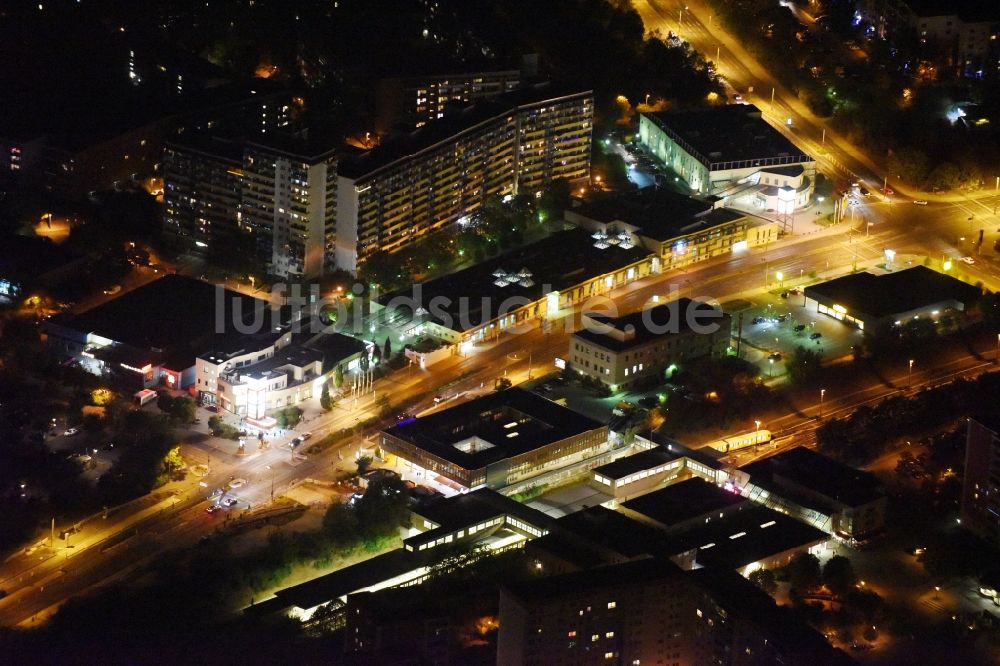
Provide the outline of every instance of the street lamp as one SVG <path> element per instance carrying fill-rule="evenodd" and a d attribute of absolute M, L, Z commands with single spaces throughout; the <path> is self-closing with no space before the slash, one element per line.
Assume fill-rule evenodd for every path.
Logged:
<path fill-rule="evenodd" d="M 908 363 L 908 371 L 907 388 L 910 388 L 911 384 L 912 372 L 914 361 L 913 359 L 910 359 Z"/>
<path fill-rule="evenodd" d="M 274 469 L 269 465 L 265 466 L 271 473 L 271 477 L 270 500 L 273 504 L 274 496 Z"/>
<path fill-rule="evenodd" d="M 775 275 L 775 276 L 779 283 L 779 287 L 780 289 L 783 285 L 783 278 L 784 276 L 782 271 L 777 271 Z"/>
<path fill-rule="evenodd" d="M 773 358 L 769 358 L 769 377 L 773 377 L 773 367 L 775 359 Z"/>
<path fill-rule="evenodd" d="M 823 404 L 826 390 L 821 388 L 820 393 L 819 414 L 819 418 L 822 419 L 823 417 Z"/>

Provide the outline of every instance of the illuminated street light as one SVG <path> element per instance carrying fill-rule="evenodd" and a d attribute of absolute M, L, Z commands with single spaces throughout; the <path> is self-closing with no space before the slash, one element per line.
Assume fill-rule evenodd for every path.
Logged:
<path fill-rule="evenodd" d="M 783 280 L 784 276 L 782 271 L 777 271 L 775 275 L 779 283 L 779 289 L 783 284 Z"/>
<path fill-rule="evenodd" d="M 908 365 L 908 371 L 907 388 L 910 388 L 911 384 L 912 372 L 914 361 L 913 359 L 910 359 Z"/>
<path fill-rule="evenodd" d="M 823 417 L 823 404 L 826 390 L 821 388 L 820 393 L 819 414 L 819 418 L 822 419 Z"/>

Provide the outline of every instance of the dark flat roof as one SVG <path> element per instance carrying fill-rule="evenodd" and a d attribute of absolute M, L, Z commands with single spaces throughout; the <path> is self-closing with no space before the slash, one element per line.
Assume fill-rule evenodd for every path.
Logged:
<path fill-rule="evenodd" d="M 612 351 L 622 351 L 643 345 L 653 340 L 674 334 L 686 332 L 691 328 L 687 313 L 694 313 L 697 324 L 726 326 L 731 319 L 719 308 L 711 304 L 683 297 L 674 301 L 619 317 L 609 317 L 601 315 L 588 315 L 589 319 L 602 325 L 626 332 L 634 331 L 634 336 L 621 340 L 601 332 L 584 328 L 574 333 L 573 336 Z"/>
<path fill-rule="evenodd" d="M 783 157 L 801 156 L 806 159 L 811 159 L 800 149 L 762 119 L 760 110 L 753 105 L 741 104 L 731 104 L 692 111 L 643 113 L 662 129 L 671 131 L 694 149 L 705 164 Z"/>
<path fill-rule="evenodd" d="M 498 317 L 502 303 L 534 302 L 542 298 L 548 291 L 562 291 L 595 277 L 618 270 L 650 256 L 649 252 L 638 245 L 627 250 L 617 246 L 602 249 L 596 248 L 589 232 L 578 227 L 556 233 L 544 239 L 457 272 L 378 298 L 384 306 L 394 301 L 397 307 L 413 310 L 423 306 L 431 319 L 455 331 L 472 330 Z M 496 285 L 495 271 L 502 270 L 507 273 L 518 273 L 523 269 L 530 271 L 531 284 L 514 282 L 501 287 Z"/>
<path fill-rule="evenodd" d="M 519 108 L 559 101 L 565 98 L 588 98 L 594 94 L 589 90 L 583 91 L 544 84 L 525 86 L 505 94 L 470 105 L 460 111 L 448 114 L 411 132 L 390 137 L 377 147 L 359 156 L 345 159 L 338 166 L 338 175 L 355 180 L 371 175 L 400 160 L 412 157 L 441 143 L 445 142 L 490 120 L 516 112 Z"/>
<path fill-rule="evenodd" d="M 328 332 L 314 338 L 307 343 L 308 348 L 315 350 L 322 355 L 324 370 L 341 361 L 365 350 L 366 345 L 363 340 L 336 332 Z"/>
<path fill-rule="evenodd" d="M 553 519 L 544 513 L 507 497 L 488 488 L 482 488 L 471 492 L 459 494 L 451 497 L 443 497 L 424 504 L 413 510 L 413 513 L 432 521 L 449 531 L 474 524 L 500 515 L 511 515 L 539 527 L 545 527 L 554 523 Z"/>
<path fill-rule="evenodd" d="M 228 162 L 231 166 L 241 167 L 243 158 L 243 147 L 242 142 L 214 134 L 209 134 L 197 131 L 190 131 L 165 143 L 167 148 L 187 152 L 195 152 L 221 162 Z"/>
<path fill-rule="evenodd" d="M 254 308 L 263 308 L 270 313 L 270 306 L 264 301 L 205 282 L 176 274 L 169 274 L 77 315 L 58 315 L 52 319 L 53 323 L 77 331 L 94 334 L 141 349 L 168 349 L 180 345 L 189 345 L 195 340 L 206 340 L 217 333 L 225 334 L 233 330 L 233 303 L 239 303 L 244 321 L 253 321 Z M 217 318 L 224 325 L 224 330 L 216 332 Z M 218 312 L 218 297 L 223 301 Z"/>
<path fill-rule="evenodd" d="M 624 502 L 622 506 L 645 516 L 667 527 L 742 504 L 750 504 L 747 499 L 737 494 L 729 492 L 696 477 Z"/>
<path fill-rule="evenodd" d="M 633 473 L 652 468 L 677 459 L 682 455 L 670 452 L 661 446 L 653 449 L 627 456 L 593 469 L 594 472 L 611 479 L 617 479 L 625 477 Z"/>
<path fill-rule="evenodd" d="M 968 22 L 993 21 L 1000 20 L 1000 6 L 993 0 L 907 0 L 907 4 L 917 18 L 925 18 L 937 16 L 958 16 L 964 21 Z"/>
<path fill-rule="evenodd" d="M 604 428 L 601 423 L 578 414 L 556 403 L 519 388 L 513 388 L 493 393 L 417 419 L 408 423 L 387 428 L 386 433 L 409 442 L 434 455 L 467 469 L 480 469 L 494 462 L 524 453 L 579 434 Z M 467 452 L 457 449 L 454 444 L 472 437 L 493 445 L 488 448 Z M 516 422 L 516 426 L 504 427 Z"/>
<path fill-rule="evenodd" d="M 648 556 L 670 557 L 692 549 L 687 543 L 673 537 L 662 530 L 640 522 L 616 511 L 598 505 L 569 514 L 556 520 L 553 533 L 568 533 L 629 558 Z"/>
<path fill-rule="evenodd" d="M 843 306 L 851 313 L 863 313 L 879 318 L 918 309 L 944 301 L 954 299 L 966 306 L 977 301 L 981 294 L 980 290 L 951 276 L 933 270 L 924 266 L 917 266 L 900 271 L 881 275 L 864 272 L 851 274 L 804 288 L 806 297 L 814 299 L 818 296 Z"/>
<path fill-rule="evenodd" d="M 639 228 L 640 234 L 660 242 L 682 235 L 742 218 L 747 215 L 728 209 L 713 209 L 713 203 L 673 192 L 663 188 L 647 187 L 637 191 L 597 198 L 569 211 L 606 224 L 620 222 Z"/>
<path fill-rule="evenodd" d="M 279 590 L 275 594 L 286 607 L 291 606 L 308 609 L 327 602 L 331 600 L 376 584 L 415 569 L 424 563 L 425 559 L 422 555 L 399 548 L 300 584 Z"/>
<path fill-rule="evenodd" d="M 11 234 L 0 237 L 0 279 L 8 279 L 16 281 L 37 279 L 52 271 L 63 267 L 82 258 L 82 256 L 64 248 L 45 238 Z"/>
<path fill-rule="evenodd" d="M 644 558 L 637 560 L 609 566 L 604 566 L 571 573 L 509 584 L 503 587 L 505 591 L 521 599 L 538 599 L 544 601 L 549 599 L 570 596 L 610 586 L 644 586 L 656 581 L 671 579 L 682 579 L 686 574 L 682 569 L 668 559 L 652 558 Z"/>
<path fill-rule="evenodd" d="M 773 167 L 766 167 L 765 169 L 768 173 L 793 177 L 801 175 L 804 171 L 804 167 L 800 164 L 783 166 Z"/>
<path fill-rule="evenodd" d="M 697 549 L 696 560 L 701 566 L 728 569 L 737 569 L 774 555 L 796 548 L 828 540 L 831 536 L 823 531 L 781 513 L 759 505 L 752 505 L 733 513 L 672 535 L 691 549 Z"/>
<path fill-rule="evenodd" d="M 828 497 L 849 506 L 860 506 L 885 496 L 885 489 L 874 474 L 856 469 L 804 447 L 798 447 L 750 464 L 740 469 L 750 475 L 751 483 L 766 482 L 781 476 L 811 491 Z"/>

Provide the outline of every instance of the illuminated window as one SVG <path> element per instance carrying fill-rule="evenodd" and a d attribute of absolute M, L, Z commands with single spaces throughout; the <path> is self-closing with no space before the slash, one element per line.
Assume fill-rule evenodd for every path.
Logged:
<path fill-rule="evenodd" d="M 614 601 L 610 601 L 612 602 L 608 602 L 607 607 L 609 609 L 615 609 L 616 607 L 616 602 Z"/>

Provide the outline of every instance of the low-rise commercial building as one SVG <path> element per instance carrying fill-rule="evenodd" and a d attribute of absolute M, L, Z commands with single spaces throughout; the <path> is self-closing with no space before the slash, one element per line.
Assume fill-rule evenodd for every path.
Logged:
<path fill-rule="evenodd" d="M 887 502 L 887 495 L 883 486 L 873 474 L 855 469 L 803 447 L 798 447 L 747 465 L 736 472 L 734 476 L 742 494 L 752 500 L 783 512 L 827 532 L 851 540 L 862 540 L 884 530 Z"/>
<path fill-rule="evenodd" d="M 776 223 L 714 203 L 678 194 L 662 188 L 645 188 L 635 192 L 597 198 L 565 211 L 566 221 L 595 233 L 596 242 L 612 243 L 627 240 L 638 243 L 658 257 L 664 270 L 683 267 L 714 257 L 745 251 L 777 240 L 780 229 Z"/>
<path fill-rule="evenodd" d="M 597 246 L 589 233 L 582 229 L 568 229 L 463 270 L 423 283 L 419 283 L 403 292 L 385 295 L 378 299 L 378 307 L 396 311 L 399 316 L 411 320 L 406 333 L 428 333 L 453 345 L 464 344 L 464 350 L 470 349 L 473 344 L 495 338 L 508 331 L 533 326 L 564 313 L 566 309 L 660 271 L 660 260 L 633 242 Z"/>
<path fill-rule="evenodd" d="M 339 365 L 345 374 L 357 369 L 362 355 L 368 353 L 366 342 L 333 331 L 308 332 L 308 322 L 299 322 L 297 326 L 280 327 L 277 331 L 221 339 L 218 346 L 199 354 L 196 361 L 195 392 L 201 401 L 247 418 L 262 419 L 270 411 L 293 405 L 318 396 Z"/>
<path fill-rule="evenodd" d="M 213 344 L 221 336 L 232 335 L 237 325 L 251 328 L 254 321 L 265 330 L 280 323 L 280 313 L 273 311 L 266 302 L 198 280 L 174 274 L 170 274 L 77 315 L 63 314 L 54 316 L 45 326 L 48 343 L 57 352 L 77 359 L 83 368 L 96 374 L 120 379 L 126 384 L 138 388 L 155 386 L 161 382 L 169 388 L 188 389 L 196 383 L 195 359 L 200 350 Z"/>
<path fill-rule="evenodd" d="M 738 185 L 751 186 L 764 185 L 764 204 L 770 205 L 767 187 L 772 187 L 787 191 L 783 199 L 774 191 L 774 204 L 779 201 L 808 202 L 815 188 L 816 162 L 763 120 L 761 111 L 753 105 L 733 104 L 694 111 L 645 113 L 640 115 L 639 140 L 658 158 L 688 183 L 694 193 L 733 196 L 739 192 Z M 798 175 L 788 171 L 788 167 L 802 167 Z M 760 182 L 766 176 L 769 182 Z"/>
<path fill-rule="evenodd" d="M 480 488 L 474 491 L 419 504 L 412 509 L 410 535 L 404 541 L 404 549 L 414 552 L 419 552 L 466 543 L 479 542 L 485 538 L 505 531 L 511 534 L 521 536 L 516 541 L 541 537 L 551 529 L 553 519 L 540 511 L 520 503 L 488 488 Z"/>
<path fill-rule="evenodd" d="M 464 489 L 489 488 L 500 489 L 548 471 L 577 463 L 610 450 L 607 426 L 577 414 L 555 403 L 522 389 L 515 388 L 494 393 L 387 429 L 381 433 L 381 448 L 388 454 L 397 456 L 402 464 L 418 473 L 444 477 Z"/>
<path fill-rule="evenodd" d="M 552 180 L 575 180 L 589 178 L 593 107 L 592 91 L 560 90 L 546 86 L 531 86 L 473 105 L 425 125 L 414 132 L 393 137 L 366 153 L 342 161 L 339 165 L 336 242 L 338 267 L 352 271 L 375 251 L 398 251 L 426 234 L 458 224 L 476 213 L 490 197 L 522 194 L 537 196 Z"/>
<path fill-rule="evenodd" d="M 977 302 L 981 294 L 980 289 L 947 275 L 923 266 L 915 267 L 882 275 L 864 272 L 851 274 L 804 288 L 804 300 L 806 307 L 813 307 L 818 313 L 827 315 L 863 330 L 872 330 L 885 325 L 901 325 L 913 319 L 926 318 L 936 321 L 950 311 L 961 312 Z"/>
<path fill-rule="evenodd" d="M 618 510 L 636 520 L 663 530 L 680 544 L 678 552 L 694 552 L 694 566 L 735 570 L 746 576 L 756 568 L 773 568 L 786 565 L 794 555 L 803 552 L 824 553 L 831 537 L 828 533 L 772 509 L 754 503 L 732 490 L 727 490 L 703 479 L 693 478 L 624 502 Z"/>
<path fill-rule="evenodd" d="M 706 356 L 716 358 L 725 354 L 731 339 L 731 318 L 718 307 L 704 302 L 683 298 L 621 317 L 611 317 L 585 312 L 583 320 L 584 328 L 571 335 L 567 359 L 572 369 L 614 387 L 624 387 L 642 379 L 660 374 L 670 365 Z"/>

